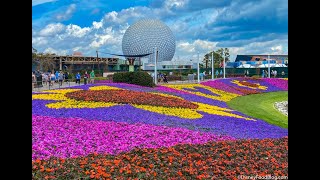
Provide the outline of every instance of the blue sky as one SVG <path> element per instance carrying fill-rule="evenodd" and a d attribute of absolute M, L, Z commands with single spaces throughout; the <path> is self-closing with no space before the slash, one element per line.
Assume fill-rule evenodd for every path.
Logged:
<path fill-rule="evenodd" d="M 95 56 L 96 50 L 103 52 L 110 52 L 122 54 L 121 42 L 126 29 L 132 24 L 140 19 L 149 18 L 159 19 L 169 26 L 173 33 L 176 39 L 176 51 L 173 60 L 185 60 L 196 59 L 198 50 L 201 55 L 221 47 L 228 47 L 230 50 L 232 62 L 238 54 L 288 54 L 288 0 L 135 0 L 32 0 L 32 45 L 40 52 L 46 52 L 55 53 L 61 55 L 70 55 L 76 51 L 80 51 L 86 56 Z"/>

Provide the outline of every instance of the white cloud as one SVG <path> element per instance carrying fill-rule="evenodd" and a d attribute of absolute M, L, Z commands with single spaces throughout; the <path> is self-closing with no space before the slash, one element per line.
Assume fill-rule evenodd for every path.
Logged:
<path fill-rule="evenodd" d="M 44 37 L 32 37 L 32 46 L 37 47 L 42 47 L 48 44 L 48 40 Z"/>
<path fill-rule="evenodd" d="M 229 49 L 230 57 L 230 61 L 234 61 L 237 55 L 244 54 L 288 54 L 288 49 L 283 47 L 287 47 L 288 40 L 279 40 L 275 40 L 262 42 L 253 42 L 241 47 L 226 47 Z M 197 53 L 199 50 L 199 56 L 201 60 L 203 56 L 210 51 L 219 49 L 222 47 L 217 47 L 218 42 L 214 42 L 201 40 L 189 41 L 182 41 L 184 40 L 177 42 L 176 52 L 174 58 L 172 59 L 178 60 L 176 59 L 183 60 L 197 59 Z"/>
<path fill-rule="evenodd" d="M 102 21 L 98 22 L 94 21 L 93 22 L 92 24 L 94 29 L 98 29 L 102 27 L 103 25 Z"/>
<path fill-rule="evenodd" d="M 49 24 L 43 29 L 39 32 L 39 35 L 42 36 L 54 36 L 61 33 L 65 30 L 65 26 L 63 24 L 59 23 L 54 23 L 56 24 Z"/>
<path fill-rule="evenodd" d="M 91 29 L 88 27 L 81 28 L 80 26 L 71 24 L 66 27 L 66 31 L 67 35 L 73 36 L 79 38 L 83 37 L 84 36 L 89 32 L 90 32 Z"/>
<path fill-rule="evenodd" d="M 116 32 L 110 27 L 105 29 L 104 28 L 103 34 L 95 34 L 95 38 L 94 39 L 90 44 L 89 46 L 92 48 L 99 48 L 104 45 L 115 45 L 118 47 L 116 48 L 121 48 L 122 33 Z"/>
<path fill-rule="evenodd" d="M 136 7 L 131 7 L 127 9 L 124 9 L 119 12 L 117 12 L 113 11 L 108 13 L 104 16 L 103 21 L 105 25 L 112 25 L 121 24 L 130 23 L 134 22 L 143 18 L 153 18 L 160 19 L 165 16 L 168 15 L 169 12 L 167 10 L 163 9 L 153 9 L 146 7 L 138 6 Z"/>
<path fill-rule="evenodd" d="M 210 51 L 216 49 L 217 42 L 213 42 L 202 40 L 197 39 L 197 40 L 189 42 L 187 41 L 179 41 L 177 42 L 176 51 L 175 55 L 173 59 L 186 60 L 195 59 L 197 58 L 197 54 L 199 51 L 199 56 L 200 58 Z"/>
<path fill-rule="evenodd" d="M 63 13 L 56 15 L 56 19 L 59 21 L 62 21 L 67 20 L 71 18 L 76 9 L 76 4 L 71 4 L 68 8 L 65 13 Z"/>
<path fill-rule="evenodd" d="M 200 51 L 200 58 L 209 51 L 217 49 L 221 46 L 230 48 L 230 58 L 233 62 L 237 54 L 265 54 L 269 53 L 288 54 L 287 42 L 288 44 L 287 36 L 280 36 L 276 33 L 272 35 L 268 35 L 232 40 L 229 39 L 235 36 L 236 26 L 225 24 L 210 27 L 209 25 L 220 19 L 223 14 L 228 19 L 236 13 L 226 14 L 225 9 L 209 9 L 182 14 L 178 16 L 172 16 L 178 11 L 173 11 L 166 9 L 143 7 L 139 6 L 106 13 L 99 21 L 93 21 L 89 27 L 82 27 L 73 24 L 65 25 L 58 23 L 52 23 L 39 30 L 33 29 L 32 45 L 40 52 L 47 51 L 52 51 L 57 53 L 65 53 L 72 54 L 73 51 L 79 51 L 88 56 L 94 56 L 97 49 L 102 52 L 118 53 L 122 55 L 122 37 L 128 27 L 135 22 L 143 18 L 155 18 L 161 20 L 170 27 L 176 38 L 176 51 L 173 60 L 184 60 L 197 59 L 197 52 Z M 181 8 L 186 6 L 187 1 L 179 0 L 167 0 L 174 4 L 167 4 L 167 7 Z M 251 13 L 262 9 L 253 5 L 254 9 Z M 245 13 L 240 16 L 245 17 L 249 15 Z M 105 54 L 100 54 L 103 56 L 109 56 Z M 70 9 L 69 14 L 72 14 Z M 209 24 L 207 28 L 206 23 Z"/>
<path fill-rule="evenodd" d="M 271 50 L 274 51 L 282 51 L 282 46 L 280 45 L 272 47 L 271 46 Z"/>
<path fill-rule="evenodd" d="M 44 3 L 58 1 L 56 0 L 32 0 L 32 6 L 34 6 L 39 5 Z"/>
<path fill-rule="evenodd" d="M 174 9 L 182 9 L 188 4 L 189 0 L 166 0 L 164 3 L 164 7 L 169 10 Z"/>
<path fill-rule="evenodd" d="M 47 53 L 51 53 L 52 54 L 53 53 L 59 55 L 67 55 L 67 51 L 65 50 L 57 49 L 59 50 L 49 47 L 47 48 L 42 52 Z"/>

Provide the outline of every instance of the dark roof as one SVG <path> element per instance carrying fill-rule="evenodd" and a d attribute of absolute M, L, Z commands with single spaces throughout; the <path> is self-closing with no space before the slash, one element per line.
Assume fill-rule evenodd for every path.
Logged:
<path fill-rule="evenodd" d="M 268 55 L 237 55 L 235 62 L 242 61 L 262 61 L 268 58 Z M 288 55 L 270 55 L 270 58 L 274 60 L 284 60 L 288 58 Z"/>

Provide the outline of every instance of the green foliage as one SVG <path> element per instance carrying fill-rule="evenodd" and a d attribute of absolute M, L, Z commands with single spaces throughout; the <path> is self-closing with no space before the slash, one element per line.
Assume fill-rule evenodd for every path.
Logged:
<path fill-rule="evenodd" d="M 170 75 L 172 76 L 168 75 L 170 76 L 167 76 L 167 80 L 170 81 L 181 81 L 182 80 L 182 76 Z"/>
<path fill-rule="evenodd" d="M 107 77 L 96 77 L 93 79 L 98 80 L 107 80 Z"/>
<path fill-rule="evenodd" d="M 219 49 L 215 50 L 217 51 L 212 51 L 206 54 L 203 59 L 204 68 L 208 68 L 211 67 L 211 63 L 212 53 L 213 53 L 214 62 L 214 66 L 215 68 L 219 67 L 220 62 L 223 62 L 224 55 L 226 57 L 225 61 L 228 62 L 229 60 L 230 55 L 229 50 L 228 48 L 221 48 Z"/>
<path fill-rule="evenodd" d="M 259 119 L 261 119 L 271 124 L 277 125 L 284 128 L 288 128 L 288 117 L 284 115 L 273 107 L 275 102 L 286 101 L 288 100 L 288 91 L 280 91 L 278 92 L 272 92 L 260 94 L 256 94 L 244 96 L 242 96 L 235 98 L 228 102 L 227 101 L 228 106 L 234 109 L 252 117 Z"/>
<path fill-rule="evenodd" d="M 113 76 L 113 82 L 117 82 L 133 84 L 150 87 L 154 87 L 155 85 L 153 81 L 153 79 L 147 72 L 139 71 L 137 72 L 123 72 L 115 73 Z"/>

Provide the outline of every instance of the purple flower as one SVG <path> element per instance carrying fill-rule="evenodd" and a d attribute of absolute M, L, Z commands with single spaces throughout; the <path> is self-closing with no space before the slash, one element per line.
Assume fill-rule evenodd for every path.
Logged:
<path fill-rule="evenodd" d="M 100 154 L 115 154 L 132 150 L 136 147 L 141 148 L 150 148 L 169 147 L 178 144 L 203 144 L 210 141 L 235 140 L 232 137 L 215 135 L 211 133 L 206 133 L 193 131 L 181 128 L 171 128 L 164 126 L 157 126 L 139 123 L 132 124 L 109 121 L 89 121 L 79 118 L 58 118 L 42 116 L 36 116 L 32 115 L 32 159 L 47 159 L 53 156 L 63 158 L 67 158 L 87 155 L 96 152 Z"/>

